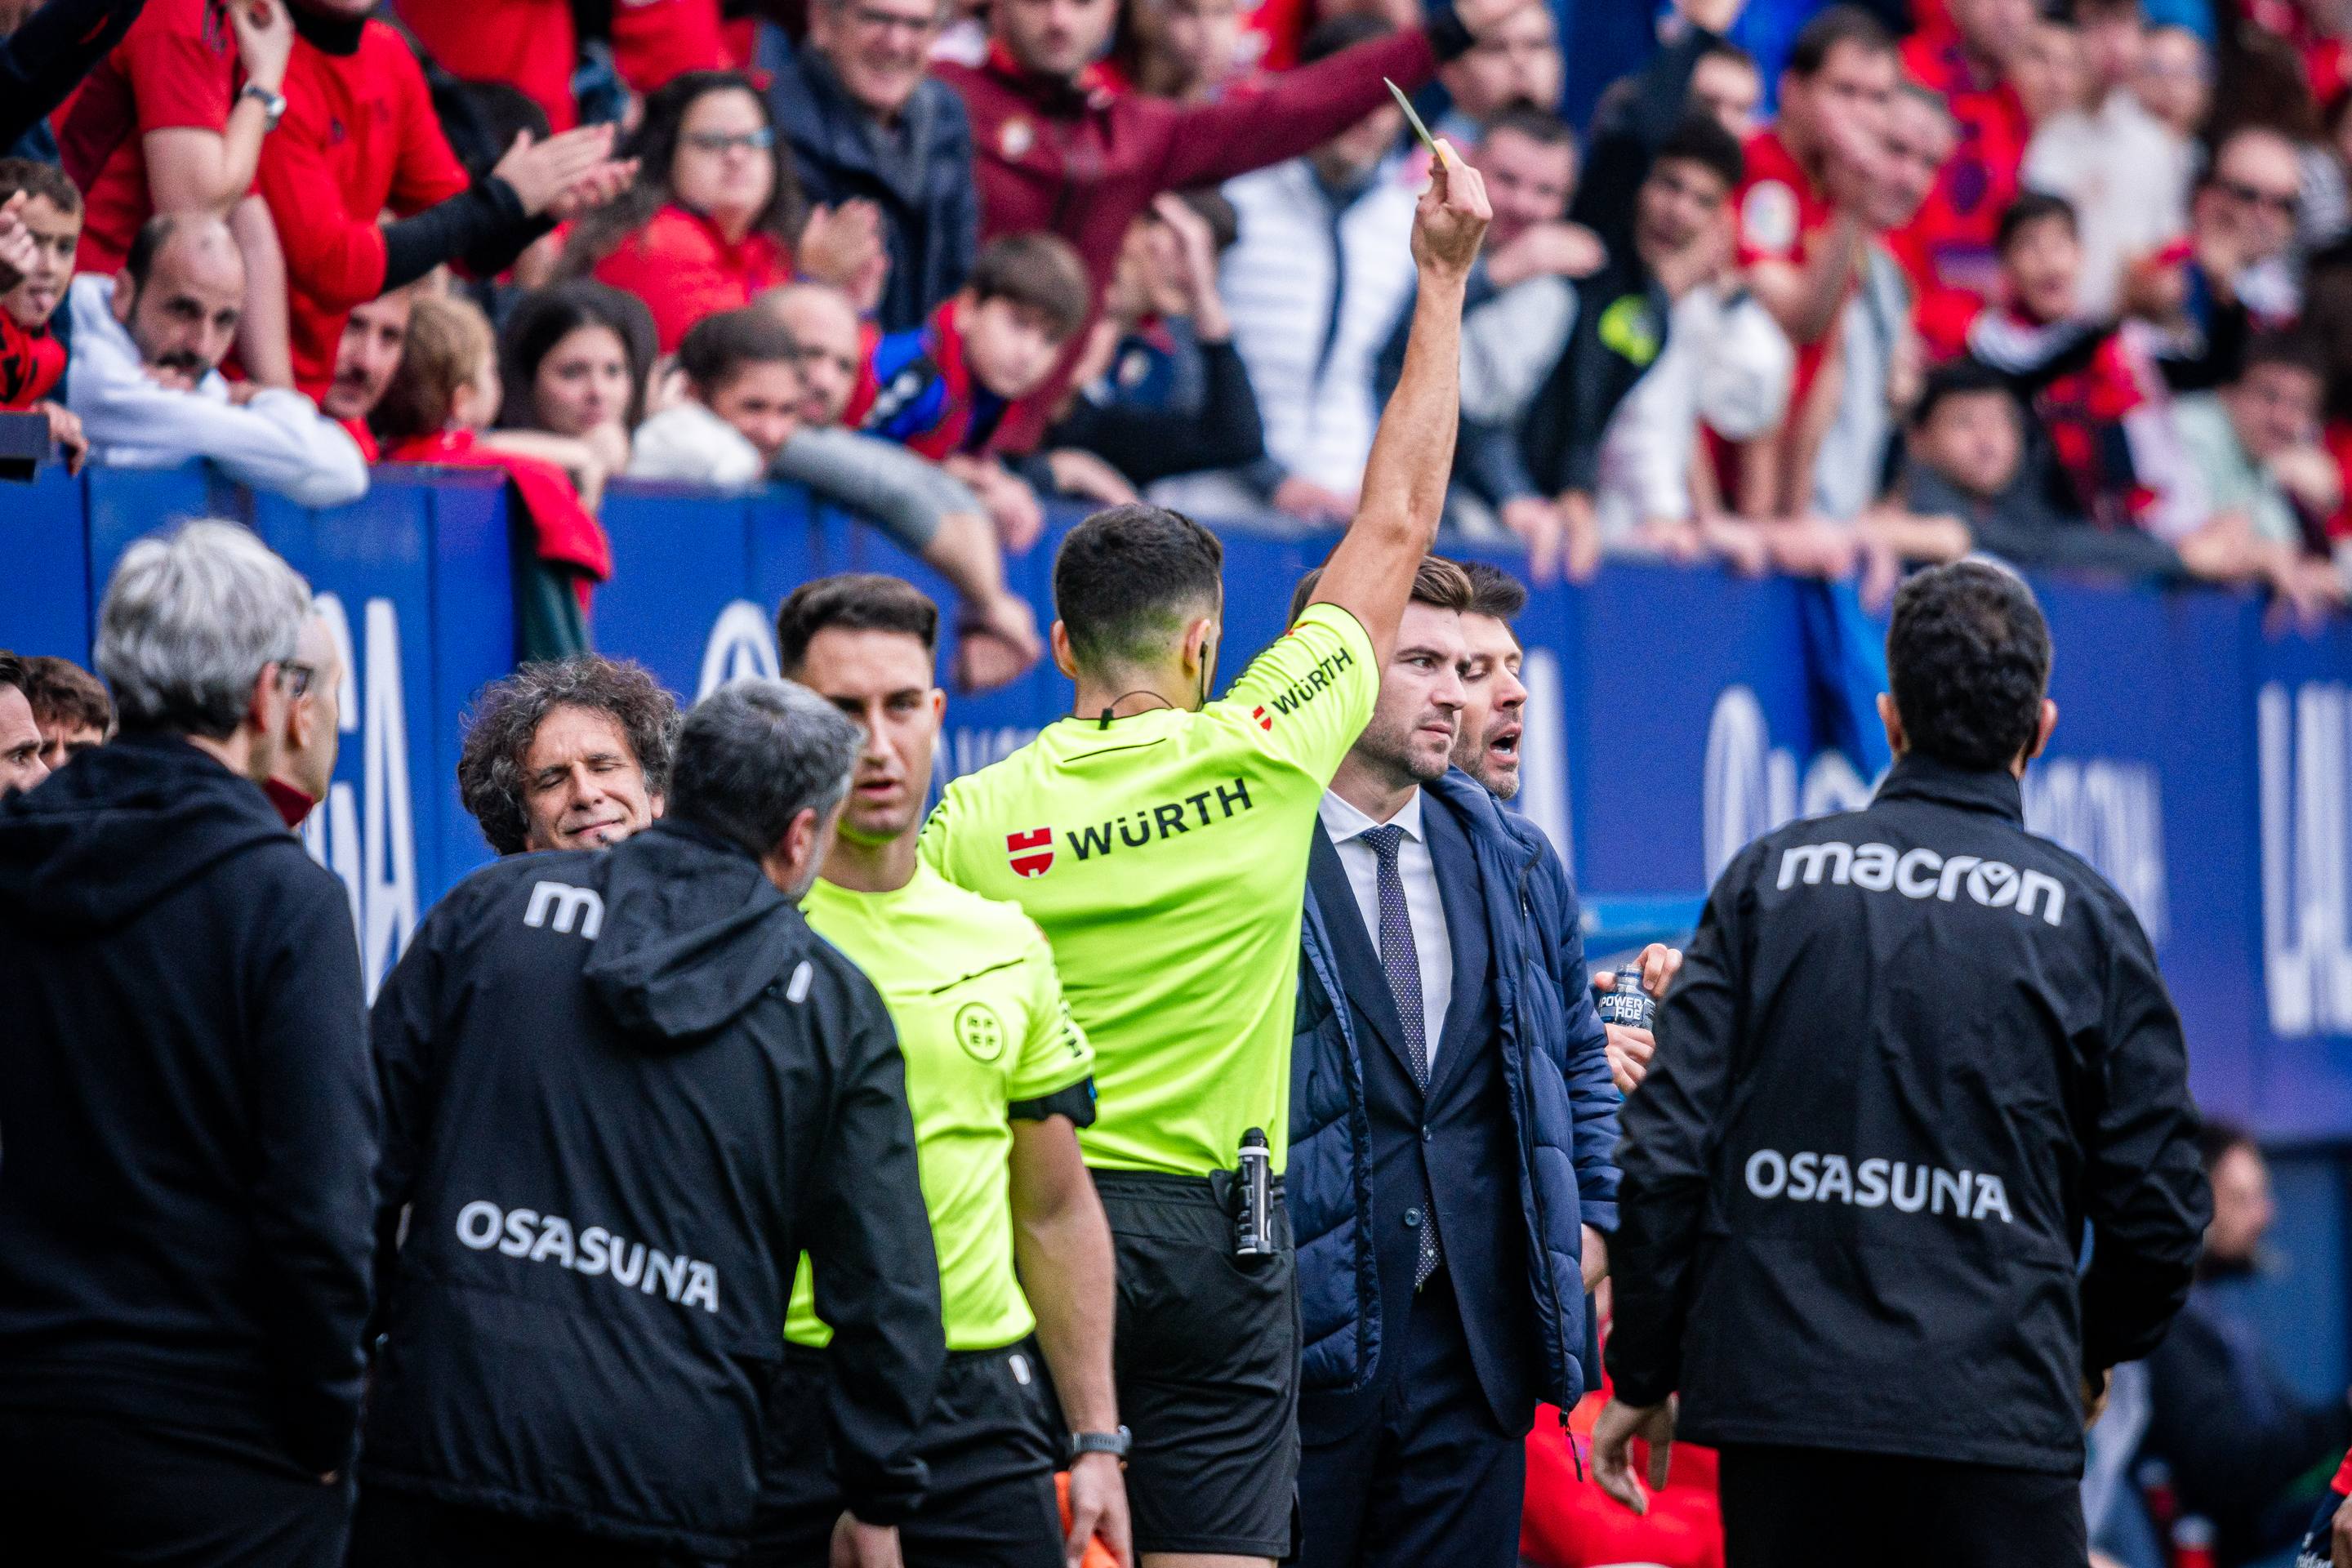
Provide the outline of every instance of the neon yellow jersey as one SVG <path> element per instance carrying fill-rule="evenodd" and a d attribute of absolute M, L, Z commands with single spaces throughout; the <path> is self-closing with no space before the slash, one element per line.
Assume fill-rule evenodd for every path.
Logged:
<path fill-rule="evenodd" d="M 1195 712 L 1160 709 L 1110 721 L 1065 719 L 1006 760 L 951 783 L 926 826 L 921 853 L 950 879 L 989 897 L 1020 902 L 1049 937 L 1072 1009 L 1097 1051 L 1097 1121 L 1079 1134 L 1089 1166 L 1197 1175 L 1234 1165 L 1245 1130 L 1265 1130 L 1276 1172 L 1284 1168 L 1299 932 L 1310 838 L 1321 794 L 1374 710 L 1380 676 L 1368 634 L 1345 609 L 1319 604 L 1248 668 L 1225 697 Z"/>
<path fill-rule="evenodd" d="M 1016 1102 L 1043 1099 L 1082 1082 L 1093 1068 L 1093 1053 L 1065 1004 L 1052 953 L 1041 931 L 1017 908 L 976 896 L 919 865 L 908 885 L 894 892 L 864 894 L 818 879 L 802 904 L 810 926 L 863 969 L 881 993 L 900 1041 L 918 1150 L 919 1173 L 938 1255 L 947 1344 L 950 1350 L 988 1350 L 1013 1342 L 1031 1331 L 1035 1321 L 1015 1275 L 1009 1163 L 1013 1140 L 1007 1109 Z M 786 1319 L 787 1339 L 821 1348 L 831 1332 L 816 1313 L 810 1261 L 802 1256 Z"/>

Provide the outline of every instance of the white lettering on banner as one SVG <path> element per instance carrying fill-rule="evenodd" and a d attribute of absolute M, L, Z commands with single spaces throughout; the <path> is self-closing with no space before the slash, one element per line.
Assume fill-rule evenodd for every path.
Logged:
<path fill-rule="evenodd" d="M 1851 885 L 1872 892 L 1895 891 L 1911 900 L 1953 902 L 1964 886 L 1971 901 L 1989 908 L 2010 908 L 2029 919 L 2038 911 L 2049 925 L 2061 925 L 2066 897 L 2064 885 L 2047 874 L 1967 855 L 1946 856 L 1923 846 L 1900 853 L 1884 843 L 1849 844 L 1832 841 L 1789 847 L 1781 853 L 1776 886 L 1784 890 L 1801 882 L 1806 885 Z"/>
<path fill-rule="evenodd" d="M 1843 754 L 1830 750 L 1816 753 L 1803 771 L 1801 788 L 1795 752 L 1772 746 L 1762 706 L 1750 688 L 1736 684 L 1719 694 L 1710 718 L 1703 784 L 1703 847 L 1707 880 L 1711 885 L 1733 858 L 1752 840 L 1792 820 L 1858 809 L 1868 804 L 1872 789 Z"/>
<path fill-rule="evenodd" d="M 553 915 L 552 929 L 559 933 L 570 934 L 577 924 L 581 938 L 593 942 L 599 935 L 604 910 L 600 895 L 595 890 L 545 879 L 534 884 L 523 921 L 531 928 L 548 927 L 551 910 Z"/>
<path fill-rule="evenodd" d="M 1787 1155 L 1767 1147 L 1754 1152 L 1744 1164 L 1744 1180 L 1749 1193 L 1760 1200 L 1827 1203 L 1834 1201 L 1866 1209 L 1891 1205 L 1899 1213 L 1944 1215 L 1948 1207 L 1952 1216 L 1979 1223 L 1995 1216 L 2007 1225 L 2015 1223 L 2001 1177 L 1992 1173 L 1956 1171 L 1871 1156 L 1854 1163 L 1846 1154 L 1801 1152 Z"/>
<path fill-rule="evenodd" d="M 2352 837 L 2352 723 L 2347 723 L 2348 689 L 2338 682 L 2313 682 L 2290 691 L 2281 683 L 2265 684 L 2257 698 L 2258 759 L 2265 989 L 2271 1029 L 2282 1037 L 2352 1033 L 2352 866 L 2347 863 Z"/>
<path fill-rule="evenodd" d="M 2168 936 L 2168 888 L 2159 775 L 2148 763 L 2112 758 L 2050 758 L 2032 765 L 2022 787 L 2027 827 L 2081 856 L 2121 891 L 2155 943 Z M 1838 751 L 1819 752 L 1804 766 L 1801 784 L 1796 753 L 1772 745 L 1760 701 L 1748 687 L 1734 685 L 1719 694 L 1710 720 L 1703 794 L 1703 847 L 1709 883 L 1752 840 L 1791 821 L 1864 808 L 1874 789 Z M 1874 864 L 1865 869 L 1879 891 L 1893 885 L 1896 868 Z"/>
<path fill-rule="evenodd" d="M 738 599 L 723 607 L 707 640 L 696 693 L 697 701 L 720 686 L 740 678 L 777 679 L 780 664 L 768 612 L 751 601 Z"/>
<path fill-rule="evenodd" d="M 352 784 L 339 780 L 305 824 L 301 838 L 313 858 L 335 872 L 346 887 L 369 997 L 401 954 L 417 923 L 419 897 L 397 613 L 392 599 L 375 596 L 366 603 L 364 658 L 356 658 L 348 616 L 337 595 L 323 592 L 313 600 L 333 639 L 345 675 L 339 691 L 341 733 L 362 732 L 358 810 Z"/>
<path fill-rule="evenodd" d="M 2086 860 L 2121 893 L 2155 944 L 2168 938 L 2168 908 L 2160 777 L 2151 764 L 2110 758 L 2048 758 L 2031 766 L 2023 784 L 2024 821 L 2029 830 L 2059 844 Z"/>
<path fill-rule="evenodd" d="M 1521 787 L 1514 805 L 1547 836 L 1570 874 L 1574 868 L 1569 794 L 1570 777 L 1562 709 L 1563 679 L 1559 658 L 1549 648 L 1528 647 L 1520 675 L 1527 691 L 1520 740 Z"/>
<path fill-rule="evenodd" d="M 718 1312 L 719 1279 L 714 1265 L 628 1241 L 602 1226 L 591 1226 L 576 1233 L 570 1219 L 520 1207 L 503 1211 L 491 1201 L 478 1199 L 464 1205 L 457 1217 L 455 1230 L 461 1244 L 474 1251 L 496 1250 L 504 1256 L 535 1263 L 547 1261 L 586 1277 L 608 1277 L 620 1286 L 647 1294 L 661 1293 L 672 1303 Z"/>

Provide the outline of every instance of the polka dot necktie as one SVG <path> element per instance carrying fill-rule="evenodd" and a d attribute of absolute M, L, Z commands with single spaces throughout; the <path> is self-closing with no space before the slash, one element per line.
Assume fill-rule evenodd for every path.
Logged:
<path fill-rule="evenodd" d="M 1418 1087 L 1426 1094 L 1431 1075 L 1421 973 L 1414 937 L 1399 870 L 1398 858 L 1404 830 L 1388 824 L 1364 831 L 1360 837 L 1376 854 L 1380 951 L 1382 966 L 1402 1022 L 1410 1066 Z M 1435 1210 L 1424 1173 L 1424 1196 L 1414 1283 L 1417 1290 L 1429 1279 L 1441 1259 Z"/>

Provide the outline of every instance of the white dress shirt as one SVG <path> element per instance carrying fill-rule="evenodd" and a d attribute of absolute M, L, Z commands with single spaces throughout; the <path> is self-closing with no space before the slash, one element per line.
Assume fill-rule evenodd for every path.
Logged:
<path fill-rule="evenodd" d="M 1389 823 L 1403 830 L 1396 859 L 1419 963 L 1428 1060 L 1433 1078 L 1444 1022 L 1450 1004 L 1454 974 L 1449 936 L 1433 858 L 1423 830 L 1422 791 L 1415 790 Z M 1380 949 L 1379 855 L 1360 835 L 1381 825 L 1328 788 L 1318 806 L 1319 819 L 1337 849 L 1375 954 Z"/>

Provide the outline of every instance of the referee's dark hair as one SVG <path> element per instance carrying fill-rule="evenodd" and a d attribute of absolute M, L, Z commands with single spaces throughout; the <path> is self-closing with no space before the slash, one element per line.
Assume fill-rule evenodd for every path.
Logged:
<path fill-rule="evenodd" d="M 1910 750 L 1958 768 L 1975 771 L 2007 770 L 2036 742 L 2052 658 L 2047 625 L 2025 582 L 2005 568 L 1981 560 L 1967 560 L 1922 571 L 1906 583 L 1895 597 L 1887 644 L 1891 695 Z"/>
<path fill-rule="evenodd" d="M 940 614 L 936 602 L 905 579 L 878 574 L 851 573 L 822 577 L 798 586 L 779 606 L 775 629 L 781 672 L 796 679 L 815 635 L 827 628 L 898 633 L 915 637 L 929 656 L 935 653 Z"/>
<path fill-rule="evenodd" d="M 1078 664 L 1089 669 L 1149 667 L 1168 659 L 1191 621 L 1223 610 L 1223 545 L 1210 531 L 1181 513 L 1143 502 L 1114 507 L 1088 518 L 1065 538 L 1055 558 L 1053 582 L 1055 609 Z"/>

